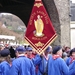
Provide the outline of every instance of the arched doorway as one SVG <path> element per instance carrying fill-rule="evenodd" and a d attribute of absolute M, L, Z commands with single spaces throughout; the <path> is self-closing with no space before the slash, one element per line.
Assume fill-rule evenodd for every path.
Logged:
<path fill-rule="evenodd" d="M 24 36 L 26 28 L 25 24 L 23 22 L 20 18 L 13 14 L 9 13 L 0 13 L 0 43 L 7 44 L 11 44 L 9 45 L 13 44 L 11 45 L 20 44 L 24 43 Z"/>

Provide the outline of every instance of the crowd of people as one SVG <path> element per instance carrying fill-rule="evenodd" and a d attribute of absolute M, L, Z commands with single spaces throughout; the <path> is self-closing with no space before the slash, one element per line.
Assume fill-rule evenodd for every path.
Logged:
<path fill-rule="evenodd" d="M 0 75 L 75 75 L 75 48 L 71 49 L 68 47 L 62 47 L 59 45 L 60 46 L 56 46 L 52 48 L 52 46 L 48 46 L 44 52 L 40 55 L 36 53 L 34 49 L 30 46 L 29 45 L 27 46 L 22 45 L 20 46 L 14 46 L 16 47 L 10 46 L 11 47 L 7 46 L 9 47 L 0 46 Z"/>

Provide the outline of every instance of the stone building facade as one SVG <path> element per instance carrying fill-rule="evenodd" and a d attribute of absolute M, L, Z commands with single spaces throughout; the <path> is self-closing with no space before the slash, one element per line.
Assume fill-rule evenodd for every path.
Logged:
<path fill-rule="evenodd" d="M 70 2 L 71 8 L 71 16 L 70 14 L 71 18 L 70 27 L 71 39 L 71 48 L 75 48 L 75 42 L 74 44 L 75 38 L 75 3 Z"/>
<path fill-rule="evenodd" d="M 56 31 L 58 36 L 56 40 L 51 44 L 53 45 L 58 45 L 65 46 L 63 45 L 71 47 L 70 46 L 70 1 L 68 0 L 45 0 L 43 1 L 46 8 L 50 17 L 54 27 Z"/>

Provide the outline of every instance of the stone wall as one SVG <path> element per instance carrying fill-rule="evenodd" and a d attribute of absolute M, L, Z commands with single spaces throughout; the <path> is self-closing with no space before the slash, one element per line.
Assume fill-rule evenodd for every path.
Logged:
<path fill-rule="evenodd" d="M 64 46 L 62 45 L 70 46 L 70 15 L 69 17 L 70 11 L 70 4 L 69 0 L 43 0 L 44 5 L 49 15 L 55 29 L 58 35 L 57 39 L 51 44 L 54 45 L 59 45 Z"/>

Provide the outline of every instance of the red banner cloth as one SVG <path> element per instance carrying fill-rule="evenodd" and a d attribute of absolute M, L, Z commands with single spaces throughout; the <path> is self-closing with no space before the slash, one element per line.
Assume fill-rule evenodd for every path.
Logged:
<path fill-rule="evenodd" d="M 39 54 L 43 53 L 46 49 L 53 41 L 57 36 L 52 24 L 52 23 L 47 13 L 43 4 L 41 0 L 35 0 L 31 15 L 28 23 L 27 28 L 25 35 L 25 40 L 27 40 L 31 46 L 31 47 L 35 49 L 35 51 Z"/>

